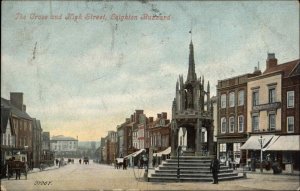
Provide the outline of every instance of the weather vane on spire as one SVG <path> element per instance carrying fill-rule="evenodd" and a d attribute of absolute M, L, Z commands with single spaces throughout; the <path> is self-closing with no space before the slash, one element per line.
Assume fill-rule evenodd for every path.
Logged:
<path fill-rule="evenodd" d="M 192 20 L 191 23 L 191 30 L 189 32 L 191 35 L 191 42 L 192 40 Z"/>

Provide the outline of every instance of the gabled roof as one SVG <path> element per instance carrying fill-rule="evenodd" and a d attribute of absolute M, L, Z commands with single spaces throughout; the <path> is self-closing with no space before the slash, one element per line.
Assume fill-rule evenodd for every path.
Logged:
<path fill-rule="evenodd" d="M 291 73 L 295 68 L 298 63 L 299 65 L 299 59 L 292 61 L 286 63 L 280 64 L 277 65 L 265 70 L 263 73 L 264 74 L 268 74 L 282 71 L 283 72 L 283 76 L 284 78 L 289 76 Z"/>
<path fill-rule="evenodd" d="M 294 68 L 291 72 L 289 76 L 290 77 L 300 75 L 300 60 L 298 60 L 298 62 Z"/>
<path fill-rule="evenodd" d="M 4 107 L 11 108 L 11 113 L 14 115 L 18 116 L 18 117 L 30 120 L 33 119 L 24 111 L 22 111 L 11 104 L 10 101 L 3 98 L 1 98 L 1 107 Z"/>
<path fill-rule="evenodd" d="M 6 133 L 6 131 L 7 125 L 10 120 L 9 117 L 10 119 L 10 112 L 11 112 L 10 108 L 1 107 L 1 133 Z"/>

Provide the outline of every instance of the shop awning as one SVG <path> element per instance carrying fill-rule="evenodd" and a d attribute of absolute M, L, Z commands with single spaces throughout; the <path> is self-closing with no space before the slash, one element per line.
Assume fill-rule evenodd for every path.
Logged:
<path fill-rule="evenodd" d="M 155 154 L 156 156 L 161 157 L 163 155 L 167 155 L 171 153 L 171 147 L 169 147 L 163 151 L 160 152 Z"/>
<path fill-rule="evenodd" d="M 272 151 L 300 151 L 300 136 L 298 135 L 282 135 L 284 136 L 279 136 L 279 138 L 274 142 L 267 147 L 266 148 L 265 150 Z"/>
<path fill-rule="evenodd" d="M 135 157 L 144 151 L 145 151 L 145 149 L 141 149 L 139 150 L 124 157 L 125 158 L 131 157 Z"/>
<path fill-rule="evenodd" d="M 263 150 L 264 151 L 268 150 L 268 149 L 272 144 L 278 140 L 279 136 L 275 135 L 274 135 L 272 139 L 270 140 L 269 144 L 264 147 Z"/>
<path fill-rule="evenodd" d="M 261 148 L 261 146 L 259 140 L 261 135 L 254 135 L 250 137 L 245 143 L 245 144 L 242 145 L 240 149 L 243 150 L 260 150 Z M 267 146 L 270 143 L 271 139 L 275 137 L 276 139 L 275 135 L 262 135 L 263 141 L 263 148 Z"/>

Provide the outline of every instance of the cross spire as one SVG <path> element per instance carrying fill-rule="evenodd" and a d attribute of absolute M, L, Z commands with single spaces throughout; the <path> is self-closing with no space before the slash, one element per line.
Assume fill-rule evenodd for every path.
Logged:
<path fill-rule="evenodd" d="M 194 54 L 194 49 L 192 41 L 192 38 L 189 46 L 190 51 L 189 52 L 189 66 L 188 70 L 187 81 L 191 82 L 192 81 L 196 81 L 197 79 L 195 71 L 195 67 Z M 189 32 L 192 33 L 192 31 Z"/>

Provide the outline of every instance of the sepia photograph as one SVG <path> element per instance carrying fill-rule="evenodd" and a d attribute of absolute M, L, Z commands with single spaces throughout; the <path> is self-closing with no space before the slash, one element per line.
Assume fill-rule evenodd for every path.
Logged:
<path fill-rule="evenodd" d="M 229 0 L 225 1 L 203 0 L 138 1 L 88 0 L 68 1 L 46 0 L 2 0 L 1 5 L 1 168 L 0 174 L 1 191 L 108 191 L 181 190 L 300 190 L 300 4 L 298 0 L 260 0 Z"/>

